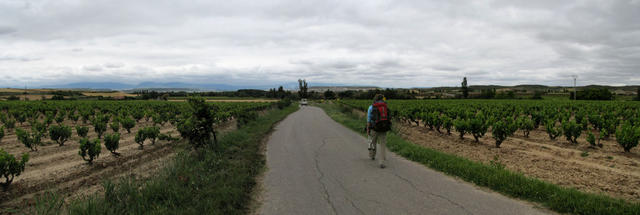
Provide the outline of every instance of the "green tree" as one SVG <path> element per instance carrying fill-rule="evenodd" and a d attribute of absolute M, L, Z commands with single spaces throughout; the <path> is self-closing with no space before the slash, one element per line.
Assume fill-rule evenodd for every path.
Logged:
<path fill-rule="evenodd" d="M 298 80 L 299 86 L 299 91 L 298 91 L 300 98 L 308 98 L 308 84 L 305 79 L 300 79 Z"/>
<path fill-rule="evenodd" d="M 324 99 L 328 100 L 332 100 L 336 98 L 336 94 L 332 91 L 328 89 L 328 90 L 324 92 Z"/>
<path fill-rule="evenodd" d="M 178 130 L 183 138 L 188 140 L 191 145 L 195 148 L 199 148 L 208 144 L 211 142 L 211 138 L 213 137 L 213 142 L 217 143 L 216 134 L 213 127 L 215 120 L 214 111 L 216 111 L 215 106 L 208 105 L 203 98 L 195 97 L 190 97 L 188 100 L 190 110 L 184 115 L 188 118 L 182 120 L 178 126 Z"/>
<path fill-rule="evenodd" d="M 100 153 L 101 153 L 101 148 L 100 139 L 97 138 L 92 141 L 86 138 L 83 138 L 79 141 L 80 145 L 80 149 L 78 154 L 86 161 L 90 164 L 92 164 L 94 159 L 98 158 Z"/>
<path fill-rule="evenodd" d="M 16 176 L 18 176 L 23 172 L 25 168 L 25 164 L 29 161 L 29 154 L 23 153 L 20 161 L 17 160 L 14 155 L 9 154 L 0 148 L 0 177 L 5 178 L 5 181 L 0 183 L 3 189 L 3 191 L 7 191 L 10 185 Z"/>
<path fill-rule="evenodd" d="M 467 81 L 467 79 L 468 78 L 464 77 L 462 83 L 461 82 L 461 87 L 463 95 L 463 98 L 468 98 L 469 92 Z"/>

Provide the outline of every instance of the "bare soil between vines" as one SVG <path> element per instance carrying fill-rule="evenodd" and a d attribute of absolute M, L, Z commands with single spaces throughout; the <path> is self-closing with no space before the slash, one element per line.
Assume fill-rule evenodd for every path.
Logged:
<path fill-rule="evenodd" d="M 507 169 L 562 186 L 592 193 L 599 193 L 640 203 L 640 149 L 636 148 L 625 154 L 622 149 L 613 138 L 602 142 L 604 148 L 590 148 L 583 135 L 578 139 L 579 145 L 571 144 L 561 136 L 554 140 L 550 140 L 546 132 L 540 128 L 531 132 L 527 139 L 520 131 L 501 144 L 501 148 L 495 148 L 495 140 L 491 137 L 490 130 L 477 144 L 470 134 L 465 135 L 464 139 L 460 139 L 457 132 L 451 131 L 452 135 L 447 135 L 445 130 L 441 129 L 442 133 L 419 126 L 404 123 L 398 127 L 401 135 L 406 139 L 416 144 L 466 158 L 471 160 L 485 163 L 498 162 L 504 165 Z"/>

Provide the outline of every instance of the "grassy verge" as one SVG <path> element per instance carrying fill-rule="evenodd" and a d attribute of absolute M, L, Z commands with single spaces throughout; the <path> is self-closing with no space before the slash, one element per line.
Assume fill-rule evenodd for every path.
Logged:
<path fill-rule="evenodd" d="M 407 141 L 391 131 L 387 138 L 388 149 L 410 160 L 421 163 L 431 168 L 462 179 L 480 186 L 486 187 L 509 196 L 539 203 L 552 210 L 563 213 L 582 214 L 640 214 L 640 204 L 632 203 L 602 195 L 586 193 L 573 189 L 565 188 L 546 182 L 504 169 L 501 164 L 485 164 L 420 146 Z M 352 113 L 350 109 L 331 104 L 319 104 L 331 118 L 357 132 L 363 133 L 365 118 Z"/>
<path fill-rule="evenodd" d="M 297 105 L 292 105 L 282 110 L 275 109 L 247 124 L 243 128 L 229 133 L 220 138 L 218 145 L 207 148 L 197 154 L 187 150 L 179 153 L 171 163 L 154 178 L 144 181 L 138 181 L 134 179 L 123 179 L 116 183 L 108 181 L 104 183 L 105 193 L 71 201 L 66 207 L 62 207 L 62 199 L 53 194 L 44 196 L 38 200 L 31 213 L 38 214 L 210 214 L 246 214 L 251 196 L 251 192 L 256 184 L 256 176 L 263 170 L 265 163 L 264 157 L 260 152 L 260 147 L 263 139 L 272 129 L 273 125 L 298 109 Z"/>

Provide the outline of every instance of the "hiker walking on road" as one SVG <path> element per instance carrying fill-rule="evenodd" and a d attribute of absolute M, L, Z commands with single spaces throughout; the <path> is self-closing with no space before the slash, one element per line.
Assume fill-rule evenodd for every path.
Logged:
<path fill-rule="evenodd" d="M 379 164 L 380 168 L 385 168 L 386 154 L 386 135 L 387 131 L 391 130 L 391 123 L 390 112 L 385 101 L 383 96 L 380 94 L 375 95 L 373 104 L 369 108 L 367 114 L 367 134 L 373 133 L 369 147 L 371 159 L 375 159 L 376 153 L 376 145 L 379 139 L 380 149 L 380 153 Z"/>

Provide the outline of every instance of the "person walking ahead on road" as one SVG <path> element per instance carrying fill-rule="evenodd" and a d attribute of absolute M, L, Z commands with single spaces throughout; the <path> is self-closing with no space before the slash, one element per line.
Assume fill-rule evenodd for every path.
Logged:
<path fill-rule="evenodd" d="M 370 146 L 375 147 L 379 139 L 380 141 L 380 153 L 379 164 L 380 168 L 385 168 L 386 154 L 386 135 L 387 131 L 391 130 L 391 119 L 390 112 L 385 101 L 383 96 L 381 94 L 377 94 L 374 98 L 374 102 L 369 108 L 367 114 L 367 133 L 371 133 L 371 129 L 373 129 L 373 135 Z M 372 157 L 372 159 L 375 159 L 375 153 Z"/>

